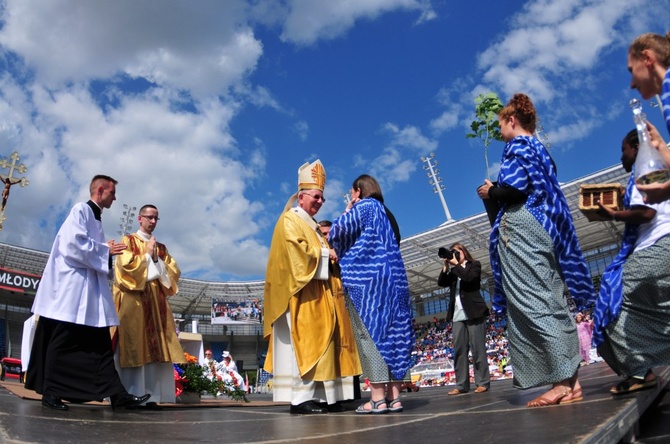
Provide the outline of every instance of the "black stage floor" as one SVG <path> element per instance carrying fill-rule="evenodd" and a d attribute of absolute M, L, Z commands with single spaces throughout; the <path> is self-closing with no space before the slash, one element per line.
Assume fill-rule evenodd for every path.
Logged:
<path fill-rule="evenodd" d="M 493 381 L 489 393 L 447 396 L 448 387 L 422 388 L 418 393 L 405 393 L 401 396 L 406 411 L 400 414 L 370 415 L 355 414 L 353 410 L 361 401 L 352 402 L 348 406 L 351 410 L 337 414 L 302 416 L 289 414 L 287 405 L 260 406 L 255 403 L 230 407 L 195 408 L 182 407 L 151 411 L 134 410 L 114 413 L 107 405 L 73 405 L 68 412 L 57 412 L 42 407 L 40 402 L 19 398 L 5 389 L 0 389 L 0 443 L 7 443 L 133 443 L 148 442 L 287 443 L 302 442 L 391 444 L 402 443 L 616 443 L 622 440 L 649 443 L 670 442 L 670 396 L 666 396 L 665 384 L 670 376 L 670 367 L 655 369 L 664 382 L 658 388 L 616 398 L 609 395 L 609 388 L 619 380 L 604 362 L 584 367 L 580 371 L 580 379 L 584 389 L 584 401 L 569 405 L 530 409 L 525 407 L 526 402 L 542 393 L 545 388 L 522 391 L 512 388 L 511 380 Z M 267 401 L 271 395 L 249 395 L 251 401 Z M 636 424 L 646 409 L 647 414 Z"/>

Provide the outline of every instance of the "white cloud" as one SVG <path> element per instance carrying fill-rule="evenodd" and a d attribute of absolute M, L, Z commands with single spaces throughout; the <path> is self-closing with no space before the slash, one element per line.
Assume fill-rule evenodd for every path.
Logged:
<path fill-rule="evenodd" d="M 407 182 L 412 173 L 416 171 L 419 160 L 405 157 L 398 148 L 391 147 L 387 147 L 381 155 L 376 158 L 371 165 L 371 174 L 378 179 L 383 189 L 387 190 L 391 188 L 397 183 Z"/>
<path fill-rule="evenodd" d="M 28 67 L 33 68 L 38 81 L 54 88 L 66 81 L 87 81 L 92 78 L 108 78 L 121 71 L 133 77 L 143 77 L 158 84 L 185 90 L 196 96 L 221 93 L 253 69 L 262 52 L 262 46 L 248 26 L 239 25 L 245 21 L 243 1 L 231 0 L 224 2 L 213 0 L 199 1 L 195 7 L 183 2 L 152 0 L 116 0 L 112 2 L 102 2 L 82 0 L 7 0 L 3 16 L 5 24 L 0 35 L 0 42 L 6 50 L 14 51 L 24 59 Z"/>
<path fill-rule="evenodd" d="M 437 137 L 448 131 L 461 126 L 465 132 L 470 132 L 470 123 L 474 118 L 474 98 L 480 94 L 490 92 L 490 89 L 481 85 L 472 86 L 472 81 L 465 79 L 457 79 L 448 87 L 441 88 L 436 95 L 436 101 L 445 108 L 440 115 L 429 122 L 429 127 L 433 135 Z"/>
<path fill-rule="evenodd" d="M 257 237 L 261 227 L 255 222 L 264 207 L 243 197 L 246 184 L 265 167 L 263 153 L 253 150 L 249 153 L 247 162 L 240 162 L 235 142 L 226 129 L 226 124 L 234 114 L 234 109 L 215 100 L 202 104 L 199 114 L 171 110 L 169 95 L 147 94 L 124 99 L 120 106 L 106 114 L 100 110 L 85 88 L 75 87 L 52 94 L 36 87 L 32 92 L 40 123 L 37 127 L 25 126 L 39 135 L 49 135 L 41 145 L 24 142 L 22 151 L 30 162 L 30 185 L 11 196 L 7 229 L 21 234 L 21 244 L 47 250 L 61 219 L 74 201 L 87 199 L 87 184 L 94 173 L 106 173 L 119 180 L 116 205 L 105 212 L 104 224 L 108 237 L 116 237 L 122 202 L 138 207 L 146 203 L 157 204 L 162 218 L 155 235 L 166 243 L 185 271 L 203 278 L 214 278 L 222 273 L 240 276 L 261 274 L 265 266 L 264 259 L 267 249 Z M 41 211 L 51 205 L 57 217 L 47 218 L 46 226 L 39 221 L 44 215 Z M 0 110 L 0 120 L 5 117 Z"/>
<path fill-rule="evenodd" d="M 492 181 L 496 181 L 495 180 L 498 176 L 499 170 L 500 172 L 501 163 L 499 162 L 494 162 L 490 167 L 490 176 Z"/>
<path fill-rule="evenodd" d="M 484 81 L 501 89 L 506 97 L 523 90 L 537 102 L 549 102 L 562 93 L 562 82 L 556 79 L 562 76 L 577 76 L 580 71 L 593 68 L 604 51 L 611 51 L 611 46 L 617 39 L 615 25 L 626 19 L 631 12 L 637 10 L 637 6 L 624 0 L 597 0 L 588 2 L 556 0 L 541 0 L 527 3 L 524 9 L 513 18 L 511 30 L 478 57 L 478 65 L 484 72 Z"/>
<path fill-rule="evenodd" d="M 420 153 L 425 154 L 436 149 L 437 145 L 437 142 L 423 135 L 418 127 L 409 125 L 402 128 L 393 123 L 387 123 L 383 126 L 385 131 L 392 135 L 391 147 L 400 147 L 412 150 Z"/>
<path fill-rule="evenodd" d="M 338 37 L 354 26 L 357 21 L 363 19 L 372 20 L 382 14 L 399 9 L 410 10 L 416 10 L 421 14 L 416 23 L 422 23 L 435 18 L 436 14 L 429 0 L 366 0 L 344 1 L 320 0 L 288 0 L 285 21 L 283 25 L 282 39 L 301 45 L 309 45 L 319 40 L 328 40 Z"/>
<path fill-rule="evenodd" d="M 378 180 L 385 191 L 390 190 L 395 184 L 406 182 L 417 169 L 420 162 L 420 156 L 427 154 L 437 148 L 437 142 L 423 135 L 420 129 L 410 125 L 401 128 L 396 124 L 388 122 L 381 129 L 392 137 L 381 153 L 372 159 L 368 159 L 361 155 L 354 156 L 353 163 L 355 168 L 363 168 Z"/>
<path fill-rule="evenodd" d="M 156 231 L 181 264 L 184 272 L 200 277 L 260 275 L 264 272 L 267 247 L 259 238 L 262 204 L 248 200 L 244 195 L 247 185 L 265 172 L 262 143 L 240 152 L 228 126 L 242 105 L 229 96 L 224 101 L 215 94 L 225 95 L 237 84 L 237 95 L 258 106 L 279 107 L 267 89 L 244 86 L 246 72 L 253 70 L 262 50 L 249 28 L 237 24 L 241 2 L 208 2 L 196 8 L 174 3 L 166 9 L 163 2 L 20 1 L 8 1 L 0 38 L 5 50 L 22 57 L 12 68 L 18 73 L 3 75 L 0 100 L 0 139 L 20 147 L 22 158 L 30 167 L 26 175 L 32 183 L 24 189 L 12 190 L 3 231 L 13 243 L 47 251 L 61 222 L 74 202 L 87 199 L 88 182 L 95 173 L 106 173 L 119 180 L 116 205 L 105 212 L 104 224 L 108 237 L 117 237 L 123 203 L 138 207 L 148 202 L 158 205 L 162 219 Z M 120 84 L 140 75 L 151 81 L 133 92 Z M 91 83 L 94 78 L 101 91 L 94 97 Z"/>
<path fill-rule="evenodd" d="M 294 126 L 294 130 L 295 132 L 298 136 L 301 141 L 306 141 L 309 134 L 309 126 L 307 122 L 305 121 L 298 121 Z"/>
<path fill-rule="evenodd" d="M 439 116 L 431 121 L 429 125 L 432 131 L 437 135 L 438 135 L 457 126 L 459 121 L 459 113 L 462 107 L 455 105 L 449 109 L 445 111 Z"/>

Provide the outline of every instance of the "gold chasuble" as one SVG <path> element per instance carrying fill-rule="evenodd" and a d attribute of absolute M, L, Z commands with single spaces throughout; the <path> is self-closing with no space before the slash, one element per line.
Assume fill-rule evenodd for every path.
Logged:
<path fill-rule="evenodd" d="M 173 314 L 167 299 L 178 292 L 177 283 L 181 273 L 177 264 L 163 244 L 157 242 L 158 257 L 162 261 L 171 286 L 166 287 L 159 278 L 147 281 L 148 262 L 145 252 L 145 240 L 137 234 L 123 236 L 122 242 L 129 247 L 115 259 L 115 280 L 113 288 L 113 295 L 120 322 L 118 328 L 112 328 L 112 338 L 118 332 L 118 343 L 121 368 L 138 367 L 151 363 L 185 363 L 184 351 L 178 340 Z"/>
<path fill-rule="evenodd" d="M 280 317 L 290 312 L 292 341 L 301 378 L 315 381 L 329 381 L 337 378 L 358 375 L 362 372 L 349 315 L 345 305 L 344 295 L 337 264 L 330 264 L 331 271 L 328 280 L 312 279 L 316 272 L 321 254 L 322 243 L 316 231 L 296 213 L 294 209 L 283 213 L 275 226 L 268 261 L 264 293 L 264 333 L 270 344 L 264 367 L 266 371 L 273 373 L 272 325 Z"/>

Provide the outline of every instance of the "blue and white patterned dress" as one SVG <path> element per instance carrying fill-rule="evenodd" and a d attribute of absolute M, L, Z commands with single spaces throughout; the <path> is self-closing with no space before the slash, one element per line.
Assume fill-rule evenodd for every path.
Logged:
<path fill-rule="evenodd" d="M 639 225 L 635 224 L 626 223 L 624 229 L 621 248 L 619 252 L 610 265 L 605 270 L 601 278 L 601 285 L 594 312 L 594 328 L 593 335 L 595 344 L 597 347 L 603 344 L 605 328 L 619 315 L 623 300 L 623 273 L 624 265 L 630 255 L 634 249 L 638 234 Z M 630 200 L 635 186 L 634 173 L 631 172 L 624 196 L 623 209 L 630 210 Z"/>
<path fill-rule="evenodd" d="M 414 336 L 409 288 L 405 268 L 394 232 L 383 204 L 374 198 L 364 198 L 334 221 L 330 232 L 329 241 L 338 254 L 343 285 L 356 313 L 351 313 L 354 325 L 359 319 L 366 329 L 362 333 L 369 336 L 376 350 L 369 350 L 364 343 L 358 347 L 364 374 L 372 382 L 386 382 L 405 379 L 411 366 L 411 351 L 414 344 Z M 361 339 L 361 332 L 357 332 L 357 342 Z M 379 362 L 376 356 L 381 356 L 384 362 Z"/>
<path fill-rule="evenodd" d="M 663 81 L 662 88 L 661 100 L 663 108 L 663 112 L 665 119 L 668 132 L 670 132 L 670 67 L 666 72 L 665 76 Z"/>
<path fill-rule="evenodd" d="M 593 300 L 595 295 L 590 274 L 580 248 L 567 202 L 557 181 L 555 167 L 545 147 L 534 137 L 519 136 L 507 143 L 503 153 L 497 186 L 513 187 L 527 195 L 526 203 L 512 205 L 503 203 L 493 227 L 490 246 L 491 264 L 495 280 L 494 309 L 499 310 L 507 309 L 512 364 L 514 369 L 514 385 L 520 388 L 528 388 L 557 382 L 573 377 L 581 361 L 576 325 L 570 313 L 564 290 L 564 282 L 573 298 L 581 305 Z"/>

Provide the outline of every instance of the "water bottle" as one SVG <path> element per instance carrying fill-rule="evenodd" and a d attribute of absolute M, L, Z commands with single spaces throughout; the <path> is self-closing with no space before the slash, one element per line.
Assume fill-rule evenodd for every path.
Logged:
<path fill-rule="evenodd" d="M 650 136 L 647 127 L 646 116 L 642 111 L 642 106 L 639 100 L 635 99 L 629 101 L 638 135 L 639 143 L 638 151 L 634 167 L 635 180 L 636 184 L 664 183 L 670 179 L 670 169 L 656 149 L 650 143 Z"/>

